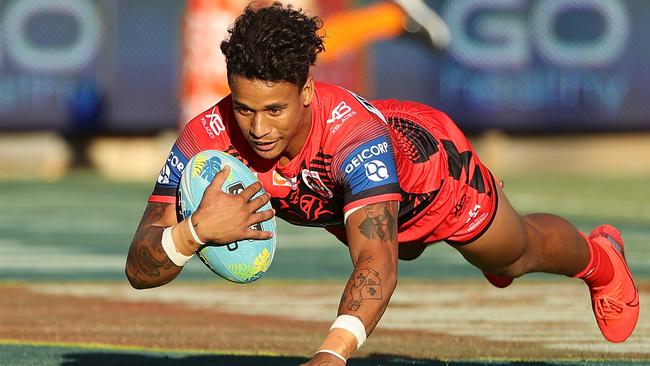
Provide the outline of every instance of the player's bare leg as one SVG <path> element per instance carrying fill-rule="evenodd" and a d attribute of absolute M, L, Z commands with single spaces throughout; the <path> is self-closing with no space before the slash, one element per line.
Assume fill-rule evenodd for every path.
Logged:
<path fill-rule="evenodd" d="M 496 187 L 499 196 L 497 213 L 490 227 L 478 240 L 466 245 L 456 247 L 467 260 L 482 270 L 491 273 L 513 277 L 517 277 L 530 272 L 545 272 L 561 274 L 572 276 L 583 270 L 589 262 L 589 251 L 585 240 L 576 228 L 566 220 L 558 216 L 547 214 L 536 214 L 521 216 L 514 209 L 500 187 Z"/>
<path fill-rule="evenodd" d="M 554 273 L 583 279 L 590 288 L 592 303 L 598 324 L 605 337 L 610 341 L 617 342 L 623 341 L 632 333 L 638 318 L 638 293 L 624 258 L 623 243 L 619 233 L 613 227 L 596 228 L 589 239 L 565 219 L 551 214 L 534 214 L 522 216 L 515 211 L 500 187 L 496 187 L 499 200 L 497 213 L 489 229 L 476 241 L 456 248 L 469 262 L 485 272 L 512 277 L 519 277 L 527 273 L 536 272 Z"/>

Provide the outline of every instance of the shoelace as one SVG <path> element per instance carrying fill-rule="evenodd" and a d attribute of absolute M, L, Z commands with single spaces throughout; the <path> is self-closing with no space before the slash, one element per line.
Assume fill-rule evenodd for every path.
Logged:
<path fill-rule="evenodd" d="M 605 320 L 610 319 L 621 319 L 621 314 L 626 304 L 620 299 L 623 293 L 621 282 L 618 282 L 615 288 L 606 294 L 598 294 L 594 296 L 595 313 L 597 317 Z M 597 293 L 601 291 L 604 287 L 594 288 Z"/>

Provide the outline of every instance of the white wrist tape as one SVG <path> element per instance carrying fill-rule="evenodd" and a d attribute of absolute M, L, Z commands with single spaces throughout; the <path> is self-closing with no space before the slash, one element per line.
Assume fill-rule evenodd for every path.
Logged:
<path fill-rule="evenodd" d="M 331 350 L 325 349 L 324 349 L 317 351 L 316 354 L 319 353 L 326 353 L 331 354 L 337 357 L 345 362 L 347 362 L 347 361 L 343 356 L 336 352 Z"/>
<path fill-rule="evenodd" d="M 201 241 L 196 232 L 193 225 L 192 219 L 192 215 L 191 214 L 188 218 L 189 224 L 189 230 L 195 242 L 201 245 L 205 245 L 206 243 Z"/>
<path fill-rule="evenodd" d="M 186 256 L 178 252 L 172 238 L 172 227 L 168 227 L 163 230 L 162 239 L 161 243 L 164 250 L 167 255 L 172 262 L 176 265 L 181 267 L 185 265 L 194 255 Z"/>
<path fill-rule="evenodd" d="M 330 330 L 335 328 L 339 328 L 347 330 L 355 336 L 357 340 L 357 349 L 361 347 L 365 341 L 367 337 L 364 324 L 359 318 L 349 315 L 339 315 L 330 328 Z"/>

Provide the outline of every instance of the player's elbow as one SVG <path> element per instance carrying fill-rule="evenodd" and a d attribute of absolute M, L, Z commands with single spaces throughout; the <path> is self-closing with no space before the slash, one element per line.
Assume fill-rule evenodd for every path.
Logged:
<path fill-rule="evenodd" d="M 141 279 L 137 275 L 138 271 L 127 261 L 125 268 L 125 274 L 130 285 L 135 289 L 139 290 L 153 287 Z"/>

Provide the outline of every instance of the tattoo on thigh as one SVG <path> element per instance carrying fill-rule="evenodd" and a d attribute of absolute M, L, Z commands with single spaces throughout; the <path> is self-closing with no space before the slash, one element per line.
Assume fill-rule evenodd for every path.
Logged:
<path fill-rule="evenodd" d="M 382 203 L 372 204 L 364 206 L 364 210 L 366 214 L 366 220 L 365 218 L 359 227 L 361 234 L 370 239 L 377 239 L 383 242 L 391 241 L 396 239 L 397 230 L 396 225 L 396 218 L 390 213 L 389 209 L 390 205 L 394 205 L 394 202 L 380 202 Z"/>
<path fill-rule="evenodd" d="M 351 311 L 358 311 L 363 300 L 382 300 L 382 291 L 381 280 L 378 272 L 370 268 L 366 268 L 364 269 L 355 271 L 352 278 L 350 280 L 350 299 L 347 308 Z"/>

